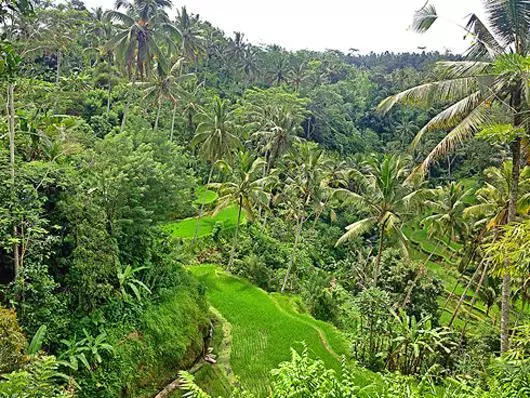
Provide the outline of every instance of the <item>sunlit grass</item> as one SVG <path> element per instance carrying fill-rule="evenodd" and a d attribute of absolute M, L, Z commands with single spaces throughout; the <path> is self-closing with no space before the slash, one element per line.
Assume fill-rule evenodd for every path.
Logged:
<path fill-rule="evenodd" d="M 265 395 L 271 376 L 270 371 L 277 367 L 279 363 L 290 358 L 292 347 L 299 349 L 304 341 L 313 355 L 322 359 L 328 367 L 340 370 L 340 356 L 348 354 L 349 350 L 347 342 L 340 332 L 331 325 L 315 320 L 306 314 L 298 314 L 290 304 L 287 298 L 277 295 L 271 295 L 244 280 L 232 276 L 212 265 L 190 266 L 191 272 L 207 287 L 207 296 L 210 302 L 232 326 L 232 347 L 230 363 L 233 370 L 244 386 L 261 396 Z"/>
<path fill-rule="evenodd" d="M 211 235 L 216 224 L 218 224 L 224 229 L 230 229 L 234 228 L 237 222 L 238 210 L 238 206 L 234 205 L 226 208 L 220 211 L 216 214 L 212 213 L 204 214 L 201 218 L 197 236 L 202 237 Z M 162 226 L 162 229 L 173 237 L 186 239 L 189 238 L 193 238 L 197 225 L 197 216 L 169 223 Z M 241 223 L 246 223 L 246 218 L 244 212 L 242 214 Z"/>

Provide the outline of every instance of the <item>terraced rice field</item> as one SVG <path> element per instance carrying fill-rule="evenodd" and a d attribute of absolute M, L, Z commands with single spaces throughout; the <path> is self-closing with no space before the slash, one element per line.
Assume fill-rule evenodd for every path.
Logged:
<path fill-rule="evenodd" d="M 211 235 L 216 224 L 218 224 L 224 229 L 231 229 L 235 227 L 237 220 L 238 207 L 234 205 L 226 208 L 214 215 L 212 212 L 205 214 L 201 217 L 198 233 L 198 237 L 203 237 Z M 197 223 L 197 217 L 192 217 L 162 225 L 162 229 L 174 237 L 185 239 L 193 238 Z M 245 214 L 242 214 L 242 223 L 246 222 Z"/>
<path fill-rule="evenodd" d="M 231 339 L 230 367 L 244 387 L 261 396 L 266 394 L 271 375 L 270 371 L 280 363 L 289 359 L 291 355 L 291 347 L 301 349 L 303 341 L 314 356 L 322 359 L 328 367 L 339 370 L 341 357 L 350 352 L 348 343 L 342 334 L 330 324 L 318 321 L 307 315 L 296 312 L 288 297 L 277 294 L 270 294 L 256 287 L 247 281 L 230 275 L 213 265 L 189 266 L 190 271 L 207 287 L 207 296 L 211 304 L 230 325 Z"/>

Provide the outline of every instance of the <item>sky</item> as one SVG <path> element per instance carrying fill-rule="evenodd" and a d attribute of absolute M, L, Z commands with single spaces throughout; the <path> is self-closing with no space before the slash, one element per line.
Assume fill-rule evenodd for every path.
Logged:
<path fill-rule="evenodd" d="M 359 49 L 362 53 L 392 51 L 396 52 L 413 51 L 422 51 L 417 47 L 426 47 L 427 51 L 433 50 L 444 51 L 449 50 L 455 53 L 463 52 L 469 43 L 464 40 L 465 33 L 457 24 L 464 25 L 466 16 L 473 12 L 481 13 L 482 5 L 480 0 L 431 0 L 437 8 L 438 14 L 443 17 L 426 34 L 417 34 L 409 29 L 414 11 L 425 5 L 425 0 L 174 0 L 175 7 L 186 6 L 189 11 L 199 15 L 231 36 L 235 30 L 242 32 L 249 41 L 255 44 L 277 44 L 290 50 L 307 49 L 315 50 L 336 49 L 347 52 L 351 48 Z M 109 0 L 84 0 L 88 7 L 102 6 L 110 9 L 115 1 Z"/>

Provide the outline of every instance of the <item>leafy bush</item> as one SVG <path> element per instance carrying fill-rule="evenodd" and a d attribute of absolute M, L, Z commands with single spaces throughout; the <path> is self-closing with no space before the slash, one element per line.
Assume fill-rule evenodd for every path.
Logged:
<path fill-rule="evenodd" d="M 22 362 L 27 344 L 26 338 L 21 328 L 18 324 L 15 311 L 0 307 L 0 373 L 9 372 L 13 370 Z"/>
<path fill-rule="evenodd" d="M 62 385 L 68 378 L 58 371 L 59 364 L 53 356 L 44 356 L 35 358 L 22 368 L 2 376 L 4 380 L 0 381 L 0 397 L 11 398 L 15 397 L 20 398 L 63 398 L 74 397 L 70 390 L 66 390 Z"/>
<path fill-rule="evenodd" d="M 343 315 L 342 310 L 344 304 L 348 298 L 348 294 L 337 282 L 330 274 L 316 268 L 313 268 L 309 274 L 309 278 L 305 279 L 302 283 L 302 296 L 305 304 L 309 311 L 315 318 L 337 324 L 341 321 Z"/>

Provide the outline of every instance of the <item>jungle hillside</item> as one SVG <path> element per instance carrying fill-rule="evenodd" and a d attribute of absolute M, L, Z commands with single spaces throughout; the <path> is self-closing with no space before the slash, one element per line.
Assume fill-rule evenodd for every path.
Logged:
<path fill-rule="evenodd" d="M 526 0 L 487 0 L 462 23 L 442 25 L 460 33 L 469 47 L 464 53 L 445 51 L 382 52 L 297 50 L 251 42 L 243 32 L 226 32 L 175 0 L 118 0 L 104 8 L 92 8 L 81 0 L 0 0 L 0 343 L 0 398 L 213 398 L 515 398 L 530 397 L 530 3 Z M 447 18 L 429 1 L 406 21 L 417 35 L 426 35 Z M 381 35 L 393 35 L 381 25 Z"/>

